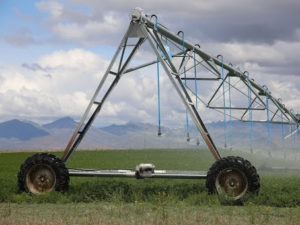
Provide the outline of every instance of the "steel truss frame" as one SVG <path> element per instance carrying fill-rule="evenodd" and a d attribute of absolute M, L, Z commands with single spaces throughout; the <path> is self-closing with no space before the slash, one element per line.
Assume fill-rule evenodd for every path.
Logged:
<path fill-rule="evenodd" d="M 287 123 L 299 124 L 299 117 L 291 111 L 287 109 L 280 99 L 274 98 L 271 93 L 266 87 L 258 84 L 252 79 L 251 80 L 246 72 L 242 73 L 237 69 L 230 65 L 225 63 L 217 57 L 212 57 L 201 49 L 199 45 L 194 45 L 183 39 L 183 31 L 176 34 L 173 33 L 163 26 L 157 23 L 157 16 L 148 16 L 140 9 L 137 8 L 132 11 L 130 24 L 124 36 L 98 86 L 88 106 L 69 141 L 65 149 L 61 160 L 66 163 L 72 154 L 77 148 L 98 114 L 101 110 L 106 100 L 117 85 L 119 80 L 127 73 L 152 65 L 159 62 L 174 88 L 175 89 L 206 144 L 216 160 L 221 159 L 221 156 L 202 120 L 195 105 L 195 91 L 185 85 L 185 81 L 190 80 L 205 81 L 214 81 L 221 82 L 206 104 L 207 108 L 238 110 L 242 111 L 240 119 L 247 122 L 246 115 L 251 112 L 258 110 L 268 110 L 261 96 L 264 96 L 274 104 L 276 108 L 272 115 L 270 120 L 265 122 L 278 122 L 274 119 L 279 113 L 283 114 Z M 220 91 L 223 84 L 231 85 L 228 81 L 229 77 L 234 77 L 240 79 L 243 83 L 251 92 L 253 96 L 247 107 L 225 106 L 213 106 L 212 103 L 216 96 Z M 69 169 L 69 174 L 75 176 L 104 176 L 137 177 L 136 171 L 124 170 Z M 145 42 L 149 43 L 152 51 L 156 54 L 157 60 L 146 63 L 131 68 L 127 68 L 138 50 Z M 160 171 L 154 170 L 149 177 L 180 178 L 206 178 L 206 172 L 184 171 Z M 213 75 L 209 77 L 187 77 L 185 73 L 200 65 Z M 178 52 L 170 54 L 164 43 L 165 39 L 174 45 Z M 194 59 L 196 63 L 190 64 L 190 59 Z M 222 71 L 226 71 L 226 76 L 222 77 Z M 152 20 L 155 17 L 156 21 Z"/>

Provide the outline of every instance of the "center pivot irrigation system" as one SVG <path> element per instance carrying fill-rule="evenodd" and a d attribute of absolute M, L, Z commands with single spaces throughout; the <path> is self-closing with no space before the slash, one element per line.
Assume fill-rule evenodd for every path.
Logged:
<path fill-rule="evenodd" d="M 249 78 L 248 72 L 242 72 L 231 65 L 225 63 L 222 56 L 213 57 L 202 50 L 199 45 L 192 44 L 186 40 L 182 31 L 175 34 L 159 23 L 155 15 L 147 16 L 141 8 L 136 8 L 130 13 L 131 19 L 130 24 L 123 38 L 79 123 L 69 141 L 61 158 L 48 153 L 38 153 L 28 158 L 21 166 L 18 175 L 18 186 L 20 191 L 31 192 L 37 194 L 53 191 L 67 191 L 69 184 L 69 176 L 131 177 L 140 178 L 177 178 L 206 179 L 206 186 L 209 193 L 216 193 L 225 201 L 234 204 L 242 203 L 251 194 L 258 194 L 260 187 L 260 179 L 254 166 L 248 161 L 240 157 L 230 156 L 225 158 L 221 156 L 198 112 L 198 101 L 204 103 L 206 107 L 224 113 L 224 120 L 238 117 L 241 121 L 296 124 L 298 129 L 299 120 L 298 115 L 287 109 L 280 99 L 275 99 L 266 86 L 259 85 L 254 80 Z M 156 170 L 154 165 L 149 163 L 138 164 L 134 170 L 67 169 L 66 164 L 72 154 L 77 148 L 111 93 L 117 85 L 119 80 L 128 73 L 157 63 L 157 70 L 162 67 L 171 84 L 186 108 L 186 116 L 191 118 L 216 161 L 208 171 L 190 171 Z M 155 60 L 129 68 L 130 62 L 136 57 L 135 53 L 148 42 L 148 48 L 155 53 Z M 214 90 L 209 98 L 198 95 L 198 85 L 202 82 L 214 83 Z M 161 135 L 160 124 L 158 134 Z M 201 78 L 198 73 L 201 68 Z M 247 99 L 242 102 L 241 97 Z M 239 101 L 235 102 L 236 97 Z"/>

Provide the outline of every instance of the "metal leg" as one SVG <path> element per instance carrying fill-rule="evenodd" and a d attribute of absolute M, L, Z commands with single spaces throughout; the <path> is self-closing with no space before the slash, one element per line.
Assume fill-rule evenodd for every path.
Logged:
<path fill-rule="evenodd" d="M 126 45 L 129 35 L 133 28 L 133 25 L 131 24 L 128 29 L 122 41 L 111 62 L 95 92 L 85 112 L 75 130 L 69 141 L 62 157 L 62 161 L 66 163 L 69 158 L 73 152 L 78 146 L 88 130 L 92 124 L 97 115 L 100 111 L 105 101 L 108 97 L 111 92 L 116 85 L 126 69 L 130 61 L 134 55 L 138 48 L 143 42 L 144 38 L 142 37 L 139 39 L 127 58 L 123 64 L 124 57 L 124 53 L 127 46 Z M 110 75 L 116 76 L 111 83 L 100 101 L 96 100 L 105 83 L 109 74 Z M 119 61 L 118 70 L 117 72 L 110 71 L 115 64 L 118 57 L 122 49 L 121 57 Z M 88 117 L 92 110 L 92 105 L 96 105 L 95 109 L 89 117 Z"/>

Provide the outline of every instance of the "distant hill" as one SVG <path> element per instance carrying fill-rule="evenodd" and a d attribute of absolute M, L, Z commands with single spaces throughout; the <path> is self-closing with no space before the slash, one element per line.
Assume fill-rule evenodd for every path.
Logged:
<path fill-rule="evenodd" d="M 78 125 L 77 124 L 71 117 L 64 117 L 60 119 L 59 119 L 47 124 L 43 125 L 44 128 L 49 129 L 58 129 L 67 128 L 76 129 L 74 128 Z"/>
<path fill-rule="evenodd" d="M 156 126 L 150 124 L 131 122 L 127 122 L 129 123 L 118 125 L 114 124 L 106 127 L 103 127 L 100 129 L 109 133 L 114 134 L 119 136 L 129 134 L 127 133 L 142 131 L 140 130 L 147 131 L 154 131 L 157 129 Z"/>
<path fill-rule="evenodd" d="M 13 120 L 8 121 L 1 123 L 0 124 L 0 137 L 3 138 L 14 138 L 25 141 L 34 138 L 41 137 L 49 135 L 49 133 L 43 129 L 33 125 L 33 124 L 29 122 L 25 122 L 15 119 Z"/>
<path fill-rule="evenodd" d="M 205 143 L 196 128 L 191 123 L 189 127 L 189 133 L 190 141 L 187 141 L 187 134 L 185 126 L 173 128 L 166 126 L 162 127 L 162 136 L 157 136 L 157 125 L 138 122 L 129 122 L 125 124 L 115 124 L 100 128 L 92 126 L 88 131 L 78 147 L 80 149 L 129 149 L 166 148 L 193 148 L 202 147 L 207 148 Z M 220 121 L 205 124 L 214 142 L 219 148 L 230 149 L 258 149 L 267 148 L 272 149 L 293 148 L 299 145 L 298 135 L 295 135 L 291 138 L 285 140 L 283 137 L 292 131 L 289 125 L 257 123 L 252 124 L 238 121 L 224 122 Z M 42 126 L 28 121 L 12 120 L 0 123 L 0 150 L 10 150 L 25 149 L 32 150 L 43 149 L 47 150 L 55 149 L 59 150 L 65 148 L 77 125 L 76 121 L 69 117 L 64 117 Z"/>

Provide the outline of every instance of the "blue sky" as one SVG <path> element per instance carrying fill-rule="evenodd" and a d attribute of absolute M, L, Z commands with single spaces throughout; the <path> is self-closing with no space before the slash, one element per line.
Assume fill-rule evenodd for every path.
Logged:
<path fill-rule="evenodd" d="M 50 29 L 45 25 L 51 16 L 51 11 L 45 11 L 39 8 L 38 4 L 43 1 L 32 0 L 24 1 L 12 0 L 10 1 L 6 0 L 1 2 L 1 21 L 0 19 L 2 41 L 1 42 L 1 47 L 7 54 L 1 54 L 1 61 L 5 62 L 19 63 L 23 63 L 25 58 L 29 62 L 37 59 L 40 55 L 48 53 L 56 49 L 65 50 L 77 47 L 82 47 L 81 43 L 70 41 L 70 42 L 58 40 Z M 96 52 L 107 55 L 108 59 L 112 54 L 115 49 L 111 46 L 97 46 L 83 46 L 90 51 Z M 89 7 L 85 6 L 75 7 L 77 6 L 66 1 L 57 1 L 65 4 L 65 7 L 69 7 L 84 13 L 89 12 Z"/>
<path fill-rule="evenodd" d="M 22 19 L 18 13 L 23 13 L 29 15 L 36 14 L 38 13 L 34 6 L 34 1 L 11 1 L 1 1 L 1 18 L 0 22 L 1 28 L 1 34 L 2 38 L 7 40 L 10 35 L 12 35 L 23 27 L 29 27 L 38 31 L 38 27 L 35 24 L 26 22 Z M 20 46 L 16 46 L 12 45 L 6 41 L 1 40 L 1 49 L 5 49 L 4 50 L 6 54 L 1 54 L 1 61 L 16 62 L 16 59 L 22 62 L 24 58 L 24 56 L 28 50 L 27 48 L 20 48 Z"/>
<path fill-rule="evenodd" d="M 0 2 L 0 102 L 0 121 L 15 118 L 28 119 L 36 121 L 47 121 L 64 116 L 71 116 L 78 119 L 83 112 L 93 92 L 122 37 L 129 23 L 129 12 L 138 5 L 150 14 L 157 13 L 159 21 L 175 33 L 179 30 L 184 30 L 186 38 L 192 42 L 199 43 L 204 50 L 214 55 L 222 54 L 227 61 L 249 72 L 260 83 L 265 84 L 291 108 L 300 111 L 300 104 L 297 99 L 300 94 L 300 63 L 300 2 L 295 0 L 282 1 L 276 0 L 261 1 L 257 0 L 200 1 L 188 0 L 184 1 L 174 0 L 159 1 L 117 0 L 104 0 L 100 1 L 88 0 L 29 0 L 25 1 L 5 0 Z M 155 84 L 153 77 L 142 76 L 138 78 L 130 77 L 122 85 L 110 102 L 103 116 L 109 118 L 120 118 L 112 121 L 123 122 L 136 119 L 156 122 Z M 176 103 L 166 106 L 170 99 L 166 98 L 164 112 L 166 121 L 179 117 L 184 118 L 185 114 L 180 105 Z M 121 92 L 129 89 L 136 89 L 125 97 Z M 139 104 L 139 100 L 149 104 Z M 213 116 L 204 119 L 212 120 Z M 169 119 L 166 115 L 173 115 Z M 167 86 L 165 94 L 169 91 Z"/>

